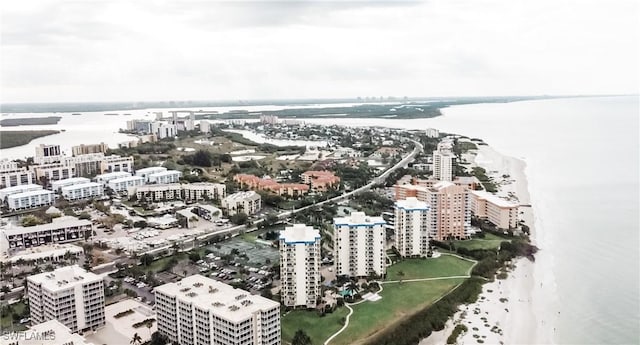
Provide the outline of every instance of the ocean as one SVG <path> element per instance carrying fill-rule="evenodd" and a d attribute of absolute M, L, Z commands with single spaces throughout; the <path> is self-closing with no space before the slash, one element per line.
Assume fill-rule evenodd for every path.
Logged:
<path fill-rule="evenodd" d="M 536 319 L 542 321 L 552 341 L 559 344 L 636 344 L 640 338 L 639 175 L 639 111 L 638 96 L 572 98 L 456 106 L 443 109 L 443 116 L 427 119 L 396 120 L 392 119 L 319 118 L 307 120 L 312 123 L 357 126 L 381 126 L 416 129 L 436 128 L 445 132 L 481 138 L 499 152 L 524 160 L 535 217 L 536 241 L 541 251 L 536 255 L 535 271 L 536 283 L 542 284 L 533 297 Z M 37 139 L 28 145 L 0 151 L 1 158 L 20 158 L 33 155 L 35 143 L 63 142 L 63 149 L 82 143 L 105 142 L 112 145 L 128 140 L 126 135 L 114 133 L 130 119 L 139 118 L 154 110 L 147 109 L 143 111 L 129 111 L 133 116 L 104 116 L 102 112 L 80 116 L 62 115 L 63 119 L 58 126 L 29 126 L 28 129 L 66 128 L 66 132 L 53 136 Z M 9 117 L 21 117 L 26 114 L 16 114 Z"/>

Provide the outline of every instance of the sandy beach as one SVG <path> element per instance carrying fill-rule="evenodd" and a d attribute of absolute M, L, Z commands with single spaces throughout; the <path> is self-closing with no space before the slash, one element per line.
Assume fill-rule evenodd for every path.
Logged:
<path fill-rule="evenodd" d="M 458 344 L 543 344 L 551 343 L 551 333 L 544 324 L 545 315 L 550 311 L 537 310 L 535 300 L 541 293 L 542 286 L 536 276 L 541 269 L 524 257 L 515 261 L 515 266 L 506 280 L 499 280 L 483 285 L 483 290 L 476 303 L 461 306 L 459 311 L 448 321 L 444 330 L 434 333 L 429 337 L 421 341 L 419 345 L 428 345 L 445 344 L 455 325 L 461 323 L 467 326 L 468 331 L 458 338 Z M 499 186 L 498 195 L 506 197 L 522 204 L 520 217 L 531 229 L 531 241 L 536 244 L 535 220 L 532 207 L 529 207 L 531 201 L 525 174 L 526 163 L 518 159 L 502 155 L 488 146 L 483 146 L 462 156 L 463 160 L 486 169 L 487 173 Z"/>

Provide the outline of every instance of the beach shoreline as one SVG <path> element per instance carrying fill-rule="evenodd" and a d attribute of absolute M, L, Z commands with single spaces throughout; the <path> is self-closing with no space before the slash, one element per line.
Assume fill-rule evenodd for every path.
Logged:
<path fill-rule="evenodd" d="M 421 341 L 419 345 L 428 345 L 445 344 L 456 324 L 464 324 L 469 330 L 458 337 L 457 344 L 478 344 L 480 339 L 484 344 L 530 344 L 551 343 L 550 339 L 535 307 L 534 299 L 536 295 L 534 290 L 537 285 L 535 263 L 526 258 L 519 258 L 514 262 L 515 268 L 509 272 L 508 278 L 504 280 L 496 280 L 483 285 L 482 291 L 475 303 L 461 306 L 459 311 L 447 322 L 443 330 L 435 332 Z M 478 145 L 478 149 L 464 154 L 462 159 L 476 166 L 483 167 L 498 185 L 499 190 L 496 195 L 507 197 L 523 206 L 520 210 L 520 217 L 530 228 L 530 236 L 532 244 L 536 245 L 537 230 L 529 189 L 528 181 L 525 174 L 526 162 L 516 158 L 503 155 L 487 145 Z"/>

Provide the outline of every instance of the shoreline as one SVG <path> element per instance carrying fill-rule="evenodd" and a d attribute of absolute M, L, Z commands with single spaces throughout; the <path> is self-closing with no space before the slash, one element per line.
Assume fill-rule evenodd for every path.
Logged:
<path fill-rule="evenodd" d="M 445 344 L 456 324 L 464 324 L 469 330 L 458 337 L 456 344 L 478 344 L 480 339 L 487 344 L 523 344 L 548 343 L 552 340 L 544 334 L 544 325 L 536 319 L 541 316 L 534 312 L 534 304 L 536 281 L 536 267 L 534 263 L 525 258 L 519 258 L 514 262 L 515 268 L 510 271 L 507 279 L 490 282 L 483 285 L 481 293 L 475 303 L 467 305 L 461 305 L 459 310 L 447 322 L 444 329 L 433 333 L 428 337 L 420 341 L 419 345 L 430 345 Z M 486 145 L 478 145 L 478 149 L 463 154 L 463 160 L 486 169 L 487 173 L 498 185 L 499 191 L 495 194 L 507 197 L 524 205 L 532 205 L 525 171 L 526 165 L 525 161 L 512 157 L 503 155 Z M 532 207 L 520 207 L 520 217 L 530 228 L 531 243 L 537 245 L 536 223 Z M 510 176 L 503 179 L 502 174 Z"/>

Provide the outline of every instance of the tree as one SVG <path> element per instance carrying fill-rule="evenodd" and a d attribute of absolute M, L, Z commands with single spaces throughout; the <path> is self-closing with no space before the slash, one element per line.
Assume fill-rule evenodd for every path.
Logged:
<path fill-rule="evenodd" d="M 135 333 L 133 336 L 131 342 L 130 340 L 130 344 L 137 345 L 138 345 L 142 344 L 142 340 L 138 333 Z"/>
<path fill-rule="evenodd" d="M 83 212 L 78 215 L 79 220 L 80 219 L 87 220 L 91 219 L 91 218 L 90 214 L 86 212 Z"/>
<path fill-rule="evenodd" d="M 147 222 L 143 220 L 140 220 L 133 223 L 133 226 L 137 228 L 143 228 L 147 227 Z"/>
<path fill-rule="evenodd" d="M 151 332 L 151 329 L 153 325 L 153 319 L 146 319 L 144 322 L 145 326 L 149 329 L 148 330 L 151 338 L 152 335 Z"/>
<path fill-rule="evenodd" d="M 311 339 L 302 329 L 298 329 L 294 335 L 294 336 L 292 340 L 292 345 L 311 345 L 312 343 Z"/>
<path fill-rule="evenodd" d="M 141 256 L 140 259 L 141 264 L 145 266 L 149 266 L 153 261 L 153 256 L 147 253 Z"/>
<path fill-rule="evenodd" d="M 151 339 L 149 345 L 165 345 L 168 343 L 169 339 L 164 335 L 158 332 L 154 332 L 151 336 Z"/>
<path fill-rule="evenodd" d="M 194 251 L 193 251 L 189 253 L 188 257 L 190 261 L 195 262 L 199 261 L 201 258 L 198 252 Z"/>
<path fill-rule="evenodd" d="M 243 225 L 241 224 L 246 224 L 249 219 L 249 215 L 248 217 L 247 214 L 243 212 L 239 212 L 233 215 L 234 216 L 229 217 L 229 220 L 234 224 Z"/>

